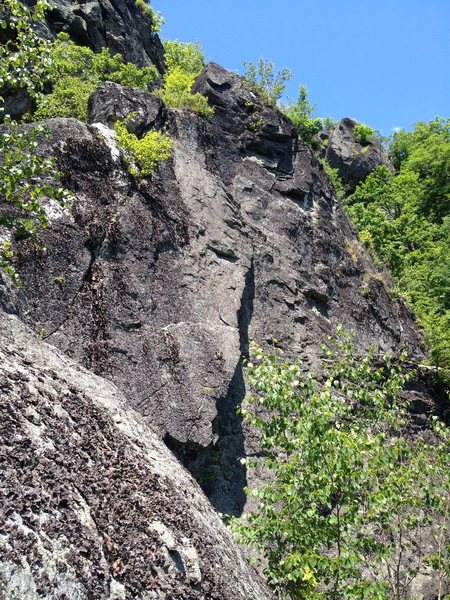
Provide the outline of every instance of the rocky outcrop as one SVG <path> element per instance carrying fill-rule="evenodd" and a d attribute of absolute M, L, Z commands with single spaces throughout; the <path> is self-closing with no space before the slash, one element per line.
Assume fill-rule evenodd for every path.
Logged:
<path fill-rule="evenodd" d="M 47 37 L 53 37 L 60 32 L 68 33 L 70 37 L 76 44 L 89 47 L 97 53 L 103 48 L 108 48 L 112 55 L 120 53 L 126 62 L 131 62 L 141 67 L 154 65 L 160 73 L 164 73 L 164 62 L 163 49 L 160 39 L 154 32 L 154 28 L 151 16 L 140 9 L 136 4 L 135 0 L 92 0 L 88 2 L 84 0 L 58 0 L 48 14 L 45 28 L 41 29 Z"/>
<path fill-rule="evenodd" d="M 246 561 L 231 536 L 194 481 L 142 420 L 115 386 L 85 370 L 32 333 L 15 317 L 0 311 L 0 393 L 1 397 L 0 462 L 2 475 L 0 490 L 0 597 L 5 600 L 98 599 L 166 599 L 267 600 L 273 596 Z"/>
<path fill-rule="evenodd" d="M 93 0 L 88 2 L 84 0 L 58 0 L 46 14 L 46 22 L 34 24 L 40 36 L 53 39 L 61 32 L 67 33 L 76 44 L 89 47 L 97 53 L 107 47 L 112 55 L 121 54 L 125 62 L 130 62 L 140 67 L 154 65 L 162 76 L 165 70 L 163 47 L 159 37 L 154 31 L 152 17 L 137 6 L 135 0 Z M 0 90 L 5 113 L 17 119 L 36 109 L 34 100 L 22 89 L 13 89 L 9 87 Z M 0 44 L 5 42 L 12 35 L 11 30 L 0 28 Z M 35 0 L 23 0 L 24 4 L 33 5 Z"/>
<path fill-rule="evenodd" d="M 157 96 L 146 93 L 144 90 L 124 87 L 115 83 L 107 82 L 101 87 L 94 91 L 89 100 L 88 114 L 90 123 L 101 123 L 109 127 L 114 127 L 114 123 L 118 120 L 122 120 L 128 117 L 127 124 L 128 130 L 138 136 L 142 136 L 146 132 L 152 128 L 160 129 L 165 120 L 163 103 Z"/>
<path fill-rule="evenodd" d="M 326 147 L 324 157 L 332 168 L 337 168 L 341 179 L 346 186 L 351 190 L 355 188 L 358 183 L 364 181 L 368 174 L 377 167 L 383 165 L 392 171 L 394 168 L 386 151 L 378 140 L 368 142 L 367 144 L 362 144 L 357 141 L 353 132 L 354 127 L 358 124 L 355 120 L 348 118 L 344 118 L 338 124 L 330 133 L 325 135 L 322 140 Z"/>
<path fill-rule="evenodd" d="M 17 267 L 25 286 L 8 297 L 9 306 L 41 335 L 89 369 L 115 383 L 138 412 L 158 430 L 161 437 L 196 477 L 215 506 L 223 512 L 240 514 L 246 501 L 242 490 L 248 475 L 239 458 L 258 449 L 235 412 L 246 393 L 241 358 L 248 353 L 249 339 L 265 344 L 276 338 L 288 354 L 305 359 L 306 366 L 315 366 L 321 342 L 340 323 L 355 329 L 360 350 L 374 343 L 394 352 L 404 345 L 419 359 L 423 350 L 409 309 L 389 295 L 390 279 L 375 267 L 358 242 L 355 232 L 337 203 L 331 183 L 310 149 L 299 142 L 289 121 L 277 111 L 264 105 L 239 77 L 210 64 L 200 76 L 195 87 L 206 94 L 217 111 L 210 121 L 181 108 L 157 112 L 175 143 L 172 158 L 159 166 L 151 178 L 136 182 L 124 169 L 110 129 L 109 107 L 103 112 L 91 101 L 91 120 L 101 119 L 103 124 L 85 125 L 73 120 L 56 119 L 48 123 L 54 139 L 46 151 L 56 156 L 66 185 L 75 195 L 71 213 L 57 215 L 43 237 L 49 253 L 38 251 L 30 240 L 16 242 Z M 136 126 L 143 132 L 149 124 L 148 114 L 138 108 L 155 102 L 145 91 L 136 96 L 124 91 L 128 110 L 136 107 Z M 119 86 L 107 86 L 96 93 L 106 107 L 116 106 Z"/>

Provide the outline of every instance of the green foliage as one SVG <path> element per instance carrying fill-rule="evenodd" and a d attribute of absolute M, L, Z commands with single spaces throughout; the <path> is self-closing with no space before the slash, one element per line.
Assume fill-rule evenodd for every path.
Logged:
<path fill-rule="evenodd" d="M 356 140 L 362 145 L 366 145 L 373 141 L 375 137 L 375 130 L 367 125 L 363 124 L 354 125 L 353 134 Z"/>
<path fill-rule="evenodd" d="M 269 582 L 282 596 L 294 599 L 363 599 L 409 598 L 410 585 L 426 563 L 440 581 L 448 581 L 450 513 L 450 431 L 435 418 L 432 423 L 435 439 L 431 442 L 419 435 L 414 438 L 408 433 L 408 406 L 401 398 L 401 391 L 408 378 L 403 371 L 401 361 L 397 365 L 388 354 L 377 362 L 374 350 L 357 358 L 352 337 L 338 328 L 338 340 L 330 340 L 323 357 L 323 380 L 305 372 L 301 364 L 285 362 L 277 351 L 265 355 L 258 346 L 253 347 L 254 363 L 248 363 L 248 381 L 255 391 L 242 410 L 242 414 L 259 432 L 263 457 L 247 463 L 267 473 L 270 482 L 248 492 L 257 502 L 257 510 L 247 515 L 243 521 L 233 520 L 232 525 L 240 540 L 257 548 L 261 552 L 264 570 Z"/>
<path fill-rule="evenodd" d="M 135 0 L 136 6 L 140 9 L 143 14 L 147 15 L 151 18 L 153 31 L 156 33 L 160 31 L 162 26 L 164 23 L 164 18 L 160 12 L 155 12 L 149 4 L 144 0 Z"/>
<path fill-rule="evenodd" d="M 27 7 L 17 0 L 3 0 L 0 16 L 0 27 L 7 32 L 9 39 L 0 46 L 0 93 L 7 87 L 25 91 L 27 95 L 34 98 L 38 96 L 42 89 L 45 80 L 45 76 L 51 62 L 49 41 L 39 37 L 35 31 L 35 24 L 45 18 L 45 12 L 49 5 L 46 0 L 38 0 L 32 8 Z"/>
<path fill-rule="evenodd" d="M 211 116 L 214 112 L 213 108 L 209 106 L 207 98 L 198 93 L 192 93 L 191 89 L 194 83 L 195 75 L 186 73 L 179 67 L 175 67 L 165 75 L 164 88 L 156 92 L 167 106 L 174 108 L 185 108 L 196 112 L 206 117 Z"/>
<path fill-rule="evenodd" d="M 206 117 L 211 116 L 214 112 L 213 108 L 209 106 L 207 98 L 198 93 L 192 93 L 191 90 L 196 78 L 204 66 L 204 55 L 198 43 L 183 43 L 176 40 L 174 41 L 167 41 L 164 43 L 167 72 L 164 79 L 164 87 L 156 92 L 167 106 L 174 108 L 185 108 L 196 112 Z"/>
<path fill-rule="evenodd" d="M 243 64 L 246 69 L 244 76 L 247 83 L 254 91 L 260 95 L 265 103 L 272 106 L 276 106 L 278 101 L 281 97 L 285 89 L 286 84 L 293 76 L 292 72 L 286 68 L 276 71 L 274 63 L 261 57 L 258 63 L 250 62 L 244 62 Z"/>
<path fill-rule="evenodd" d="M 449 176 L 450 168 L 450 119 L 442 119 L 437 117 L 428 123 L 418 122 L 413 132 L 409 133 L 403 130 L 394 134 L 390 146 L 390 154 L 395 166 L 399 171 L 407 169 L 418 173 L 424 186 L 424 193 L 421 200 L 421 208 L 428 218 L 434 222 L 441 222 L 444 217 L 449 214 L 450 180 Z"/>
<path fill-rule="evenodd" d="M 193 43 L 190 42 L 184 43 L 177 40 L 167 40 L 164 42 L 165 58 L 166 65 L 168 72 L 178 69 L 185 73 L 197 77 L 205 65 L 205 57 L 199 42 Z"/>
<path fill-rule="evenodd" d="M 119 122 L 115 124 L 116 135 L 118 144 L 122 149 L 131 174 L 140 178 L 149 176 L 154 170 L 158 163 L 169 158 L 174 144 L 169 136 L 154 130 L 148 132 L 140 139 L 133 134 L 128 132 L 126 122 Z M 133 115 L 128 115 L 129 120 Z"/>
<path fill-rule="evenodd" d="M 339 200 L 343 200 L 346 194 L 346 190 L 341 178 L 339 174 L 339 168 L 332 168 L 327 161 L 323 160 L 321 162 L 324 169 L 327 174 L 332 182 L 335 189 L 336 195 Z"/>
<path fill-rule="evenodd" d="M 11 238 L 37 237 L 39 229 L 48 226 L 47 208 L 53 201 L 64 207 L 68 199 L 68 193 L 59 185 L 60 177 L 53 158 L 40 156 L 36 152 L 39 139 L 48 134 L 42 126 L 38 125 L 23 126 L 5 114 L 3 127 L 0 133 L 0 199 L 2 206 L 0 213 L 0 231 L 4 240 L 0 246 L 0 267 L 17 283 L 21 282 L 12 264 L 14 256 L 12 249 Z M 39 99 L 44 75 L 51 66 L 51 59 L 48 42 L 40 39 L 34 32 L 35 23 L 44 18 L 45 10 L 48 6 L 45 1 L 38 1 L 32 10 L 13 0 L 6 0 L 6 20 L 1 21 L 1 27 L 11 31 L 14 42 L 6 42 L 0 49 L 0 87 L 4 93 L 6 87 L 25 90 L 29 97 Z M 1 104 L 4 97 L 0 97 Z"/>
<path fill-rule="evenodd" d="M 85 122 L 87 115 L 87 105 L 90 94 L 104 81 L 113 81 L 125 86 L 145 89 L 159 77 L 155 67 L 138 68 L 132 63 L 124 63 L 122 57 L 118 54 L 111 56 L 108 49 L 104 48 L 100 53 L 94 53 L 90 48 L 78 46 L 64 33 L 60 33 L 51 47 L 51 65 L 47 70 L 47 77 L 52 85 L 52 93 L 41 97 L 35 116 L 39 119 L 55 117 L 74 117 Z"/>
<path fill-rule="evenodd" d="M 415 310 L 419 323 L 424 327 L 431 349 L 433 361 L 446 370 L 450 370 L 450 295 L 448 283 L 450 279 L 450 221 L 449 208 L 450 184 L 448 174 L 450 170 L 450 121 L 436 119 L 428 124 L 419 123 L 412 133 L 400 132 L 394 135 L 391 145 L 391 151 L 398 169 L 395 175 L 384 166 L 376 168 L 346 201 L 348 213 L 359 231 L 360 237 L 378 261 L 388 265 L 399 288 Z"/>
<path fill-rule="evenodd" d="M 325 117 L 323 118 L 322 119 L 322 129 L 327 131 L 333 129 L 338 125 L 338 121 L 335 120 L 331 117 Z"/>
<path fill-rule="evenodd" d="M 283 107 L 283 111 L 286 116 L 291 119 L 295 127 L 300 138 L 306 143 L 317 149 L 319 145 L 316 136 L 323 128 L 323 119 L 310 117 L 315 108 L 309 101 L 307 97 L 307 91 L 305 87 L 301 85 L 296 103 L 290 103 L 285 107 Z"/>

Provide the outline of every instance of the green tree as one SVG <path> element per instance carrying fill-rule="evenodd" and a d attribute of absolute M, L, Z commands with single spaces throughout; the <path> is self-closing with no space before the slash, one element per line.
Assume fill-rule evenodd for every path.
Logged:
<path fill-rule="evenodd" d="M 419 122 L 411 133 L 401 131 L 394 135 L 389 148 L 397 169 L 393 174 L 384 166 L 376 168 L 345 202 L 349 215 L 358 229 L 361 240 L 366 244 L 376 260 L 388 265 L 401 293 L 405 296 L 415 311 L 419 322 L 425 330 L 434 362 L 448 372 L 450 368 L 450 299 L 449 295 L 450 265 L 449 205 L 450 189 L 450 121 L 437 118 L 427 124 Z"/>
<path fill-rule="evenodd" d="M 295 103 L 291 102 L 285 107 L 283 107 L 283 111 L 286 116 L 291 119 L 295 127 L 300 138 L 315 149 L 318 149 L 319 145 L 316 136 L 323 128 L 323 120 L 317 117 L 310 116 L 316 107 L 309 102 L 307 95 L 307 91 L 305 87 L 301 85 L 298 97 Z"/>
<path fill-rule="evenodd" d="M 79 46 L 72 42 L 67 34 L 60 33 L 50 49 L 50 55 L 51 61 L 46 71 L 46 79 L 52 86 L 52 93 L 45 95 L 41 95 L 39 100 L 35 118 L 40 119 L 56 117 L 74 117 L 83 121 L 87 120 L 88 99 L 92 92 L 105 81 L 112 81 L 128 87 L 147 89 L 149 85 L 158 79 L 159 75 L 155 67 L 147 67 L 139 68 L 132 63 L 125 63 L 119 53 L 111 57 L 109 50 L 105 48 L 99 53 L 94 53 L 90 48 Z"/>
<path fill-rule="evenodd" d="M 244 62 L 243 64 L 246 69 L 244 75 L 245 80 L 250 87 L 261 96 L 264 102 L 272 106 L 276 106 L 284 91 L 286 86 L 286 82 L 292 79 L 293 73 L 285 67 L 276 72 L 274 63 L 261 57 L 256 65 L 254 62 Z"/>
<path fill-rule="evenodd" d="M 185 43 L 177 40 L 166 40 L 164 44 L 166 68 L 170 72 L 177 68 L 184 73 L 197 77 L 205 66 L 205 57 L 199 42 L 194 43 L 190 42 Z"/>
<path fill-rule="evenodd" d="M 4 115 L 4 124 L 0 132 L 0 235 L 3 239 L 0 248 L 0 267 L 18 283 L 20 281 L 13 266 L 13 256 L 11 239 L 15 237 L 37 237 L 38 230 L 48 225 L 47 208 L 53 201 L 65 207 L 69 194 L 59 185 L 60 177 L 53 158 L 39 155 L 36 151 L 40 139 L 48 134 L 42 125 L 23 125 Z M 48 42 L 37 36 L 34 29 L 37 22 L 43 19 L 48 5 L 45 0 L 38 0 L 32 9 L 15 0 L 6 0 L 4 13 L 0 22 L 1 27 L 7 31 L 10 38 L 0 49 L 0 104 L 4 103 L 4 95 L 13 89 L 24 91 L 29 97 L 39 100 L 46 73 L 51 65 L 50 47 Z"/>
<path fill-rule="evenodd" d="M 408 428 L 408 406 L 401 396 L 402 389 L 409 376 L 405 374 L 401 362 L 396 364 L 390 356 L 377 357 L 373 350 L 356 357 L 354 341 L 339 327 L 337 340 L 330 340 L 323 357 L 323 379 L 305 371 L 301 364 L 283 360 L 279 352 L 265 353 L 256 346 L 252 347 L 254 363 L 248 363 L 248 381 L 255 392 L 243 407 L 242 414 L 259 432 L 263 458 L 248 461 L 249 466 L 256 466 L 269 482 L 247 492 L 257 501 L 257 508 L 241 521 L 234 520 L 232 525 L 240 540 L 258 548 L 269 583 L 283 596 L 294 599 L 411 598 L 410 587 L 416 576 L 425 568 L 433 571 L 443 599 L 444 584 L 449 583 L 450 431 L 435 418 L 430 423 L 434 437 L 432 442 L 426 435 L 412 436 Z"/>
<path fill-rule="evenodd" d="M 35 98 L 39 96 L 46 78 L 46 74 L 51 63 L 50 50 L 50 42 L 37 34 L 35 30 L 36 23 L 43 20 L 45 16 L 45 12 L 49 6 L 47 0 L 38 0 L 32 8 L 28 8 L 18 0 L 4 0 L 0 9 L 0 27 L 5 31 L 7 39 L 0 47 L 0 93 L 3 102 L 5 93 L 9 90 L 22 90 L 30 97 Z"/>

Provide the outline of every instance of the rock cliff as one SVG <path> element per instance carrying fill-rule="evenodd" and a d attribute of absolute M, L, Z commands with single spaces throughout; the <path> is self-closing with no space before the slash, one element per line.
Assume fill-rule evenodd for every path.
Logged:
<path fill-rule="evenodd" d="M 355 188 L 358 183 L 364 181 L 368 174 L 377 167 L 383 165 L 393 171 L 394 168 L 385 149 L 379 140 L 368 141 L 366 144 L 362 144 L 355 138 L 354 129 L 358 122 L 349 118 L 343 118 L 331 132 L 319 134 L 325 146 L 324 157 L 332 168 L 337 168 L 342 181 L 350 190 Z"/>
<path fill-rule="evenodd" d="M 9 526 L 3 546 L 3 575 L 13 586 L 10 597 L 19 598 L 23 590 L 37 599 L 71 585 L 72 598 L 268 598 L 272 597 L 246 563 L 192 479 L 161 444 L 161 440 L 193 474 L 217 511 L 240 515 L 246 502 L 242 489 L 249 476 L 239 458 L 259 451 L 253 435 L 235 413 L 245 395 L 243 364 L 251 339 L 266 345 L 274 340 L 290 356 L 303 357 L 306 369 L 316 366 L 321 343 L 339 322 L 355 330 L 360 351 L 374 343 L 394 353 L 406 345 L 414 362 L 423 359 L 424 348 L 410 309 L 390 294 L 391 279 L 371 262 L 337 201 L 331 182 L 310 149 L 299 141 L 290 121 L 277 110 L 266 106 L 240 77 L 210 63 L 198 77 L 193 89 L 207 96 L 216 113 L 209 120 L 183 109 L 170 109 L 149 92 L 108 83 L 93 93 L 89 105 L 89 125 L 68 118 L 47 121 L 52 138 L 42 141 L 38 151 L 56 157 L 66 187 L 74 194 L 70 211 L 47 206 L 52 225 L 41 235 L 48 252 L 41 251 L 31 240 L 14 240 L 16 267 L 25 285 L 15 289 L 0 280 L 0 309 L 19 318 L 0 313 L 3 393 L 5 397 L 6 507 Z M 97 49 L 104 45 L 121 52 L 127 60 L 164 67 L 158 39 L 128 28 L 127 14 L 135 14 L 132 0 L 67 5 L 63 0 L 49 17 L 48 32 L 67 30 L 75 40 Z M 112 124 L 134 111 L 133 127 L 138 136 L 153 128 L 166 130 L 174 141 L 173 154 L 149 178 L 138 180 L 129 175 L 116 144 Z M 60 352 L 30 334 L 21 321 Z M 100 9 L 97 29 L 89 20 Z"/>
<path fill-rule="evenodd" d="M 58 119 L 47 122 L 53 136 L 46 152 L 57 156 L 66 186 L 76 195 L 71 214 L 59 213 L 43 237 L 49 253 L 43 255 L 29 240 L 16 243 L 17 267 L 25 286 L 15 293 L 14 303 L 20 317 L 53 344 L 97 374 L 112 380 L 141 414 L 159 429 L 160 435 L 194 473 L 217 508 L 224 512 L 240 513 L 244 500 L 242 489 L 247 474 L 237 461 L 246 451 L 245 433 L 235 411 L 245 394 L 241 357 L 247 354 L 249 339 L 264 343 L 275 339 L 291 355 L 304 357 L 308 366 L 314 366 L 320 343 L 340 323 L 356 330 L 360 348 L 376 343 L 393 352 L 404 344 L 420 355 L 420 342 L 409 309 L 389 295 L 389 277 L 378 272 L 359 244 L 354 231 L 336 201 L 333 188 L 314 154 L 299 142 L 289 120 L 276 110 L 265 107 L 240 78 L 215 65 L 208 65 L 195 84 L 217 109 L 210 121 L 183 109 L 167 109 L 148 92 L 127 90 L 111 83 L 95 92 L 90 104 L 92 125 Z M 165 127 L 175 141 L 174 155 L 157 169 L 152 178 L 137 182 L 126 173 L 109 126 L 124 108 L 136 113 L 135 127 L 142 132 L 152 126 Z"/>
<path fill-rule="evenodd" d="M 96 52 L 105 47 L 109 49 L 112 55 L 120 53 L 126 62 L 132 62 L 140 67 L 154 65 L 160 73 L 164 73 L 164 65 L 163 48 L 159 37 L 155 34 L 153 21 L 150 15 L 139 8 L 134 0 L 60 0 L 52 3 L 53 7 L 48 13 L 46 22 L 42 29 L 42 33 L 47 37 L 51 38 L 60 32 L 68 33 L 71 38 L 76 44 L 89 47 Z M 30 5 L 33 0 L 27 0 Z"/>
<path fill-rule="evenodd" d="M 152 431 L 142 421 L 115 386 L 95 376 L 43 342 L 14 317 L 0 311 L 2 342 L 0 346 L 1 442 L 0 460 L 2 476 L 0 491 L 0 598 L 7 600 L 69 599 L 73 600 L 96 599 L 165 599 L 268 600 L 272 596 L 242 555 L 240 550 L 196 484 Z"/>

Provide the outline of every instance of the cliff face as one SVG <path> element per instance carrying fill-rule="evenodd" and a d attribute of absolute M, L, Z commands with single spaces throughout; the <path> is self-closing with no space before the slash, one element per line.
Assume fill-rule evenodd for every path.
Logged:
<path fill-rule="evenodd" d="M 247 355 L 250 339 L 265 345 L 275 339 L 289 356 L 303 357 L 307 369 L 315 366 L 322 342 L 338 323 L 355 330 L 360 351 L 373 343 L 393 352 L 406 345 L 414 361 L 423 358 L 422 343 L 408 308 L 389 294 L 390 279 L 373 266 L 336 199 L 332 184 L 311 151 L 299 141 L 288 118 L 266 105 L 238 77 L 211 63 L 199 76 L 194 88 L 207 96 L 216 113 L 210 120 L 183 109 L 169 109 L 148 92 L 107 84 L 91 97 L 89 126 L 69 118 L 47 121 L 52 141 L 42 140 L 40 151 L 56 157 L 66 186 L 75 194 L 70 212 L 48 207 L 52 224 L 41 236 L 49 252 L 38 250 L 32 241 L 15 241 L 16 267 L 25 287 L 13 289 L 0 279 L 0 310 L 14 314 L 64 354 L 59 354 L 30 334 L 14 319 L 1 312 L 3 392 L 10 406 L 4 440 L 14 439 L 7 465 L 10 536 L 4 546 L 3 573 L 35 593 L 74 584 L 72 597 L 149 598 L 270 598 L 270 594 L 251 571 L 194 482 L 161 444 L 163 440 L 195 477 L 216 509 L 240 515 L 246 502 L 242 489 L 249 475 L 238 459 L 259 450 L 253 436 L 235 413 L 246 393 L 241 356 Z M 114 31 L 123 31 L 124 57 L 139 64 L 158 63 L 152 53 L 160 54 L 159 41 L 128 28 L 125 12 L 136 9 L 131 1 L 103 2 L 98 2 L 103 21 L 99 38 L 86 17 L 98 4 L 81 2 L 76 10 L 61 1 L 50 17 L 48 31 L 69 30 L 74 39 L 97 48 L 120 38 Z M 129 175 L 115 143 L 112 122 L 135 111 L 135 131 L 140 135 L 154 127 L 167 130 L 174 140 L 173 156 L 158 167 L 152 177 L 138 181 Z M 86 22 L 86 40 L 76 38 L 73 22 L 76 16 Z M 40 556 L 51 538 L 43 570 L 32 556 Z M 74 553 L 85 536 L 88 544 L 77 559 Z M 66 539 L 55 518 L 70 525 Z M 38 484 L 26 478 L 35 471 Z M 68 553 L 60 565 L 61 549 Z M 39 510 L 30 509 L 34 497 Z"/>
<path fill-rule="evenodd" d="M 0 598 L 8 600 L 66 599 L 70 600 L 99 599 L 166 599 L 267 600 L 273 596 L 245 560 L 233 539 L 204 497 L 200 489 L 153 432 L 146 427 L 114 385 L 93 375 L 43 342 L 14 317 L 0 311 L 2 342 L 0 346 L 1 456 L 0 516 L 2 525 L 0 548 Z"/>
<path fill-rule="evenodd" d="M 60 32 L 68 33 L 72 40 L 79 45 L 88 46 L 96 52 L 105 47 L 109 49 L 112 55 L 120 53 L 126 62 L 132 62 L 140 67 L 154 65 L 161 74 L 164 70 L 163 48 L 159 38 L 155 33 L 151 16 L 140 9 L 134 0 L 59 0 L 52 3 L 53 7 L 48 13 L 46 24 L 41 28 L 44 35 L 51 38 Z M 33 0 L 26 0 L 30 5 Z"/>
<path fill-rule="evenodd" d="M 133 92 L 108 83 L 91 98 L 91 114 L 104 124 L 87 126 L 71 119 L 49 121 L 53 139 L 47 151 L 57 156 L 65 184 L 76 196 L 71 214 L 59 214 L 43 237 L 49 253 L 38 252 L 30 241 L 16 244 L 17 267 L 25 286 L 14 298 L 18 314 L 43 337 L 88 368 L 114 382 L 144 418 L 148 419 L 196 476 L 215 505 L 224 512 L 240 513 L 243 503 L 242 486 L 247 475 L 237 461 L 245 452 L 245 434 L 235 412 L 245 393 L 241 357 L 247 353 L 249 340 L 265 343 L 275 339 L 292 356 L 303 356 L 311 367 L 315 363 L 320 344 L 339 322 L 354 329 L 361 349 L 375 342 L 391 352 L 406 344 L 416 355 L 421 344 L 408 310 L 389 295 L 385 276 L 378 274 L 356 239 L 355 233 L 337 203 L 331 183 L 309 149 L 298 141 L 289 121 L 276 110 L 263 106 L 240 78 L 210 64 L 200 76 L 196 85 L 217 109 L 211 121 L 184 110 L 166 110 L 147 92 Z M 141 131 L 156 123 L 166 128 L 176 143 L 172 158 L 161 165 L 152 177 L 137 183 L 127 174 L 106 124 L 125 107 L 141 116 Z"/>

